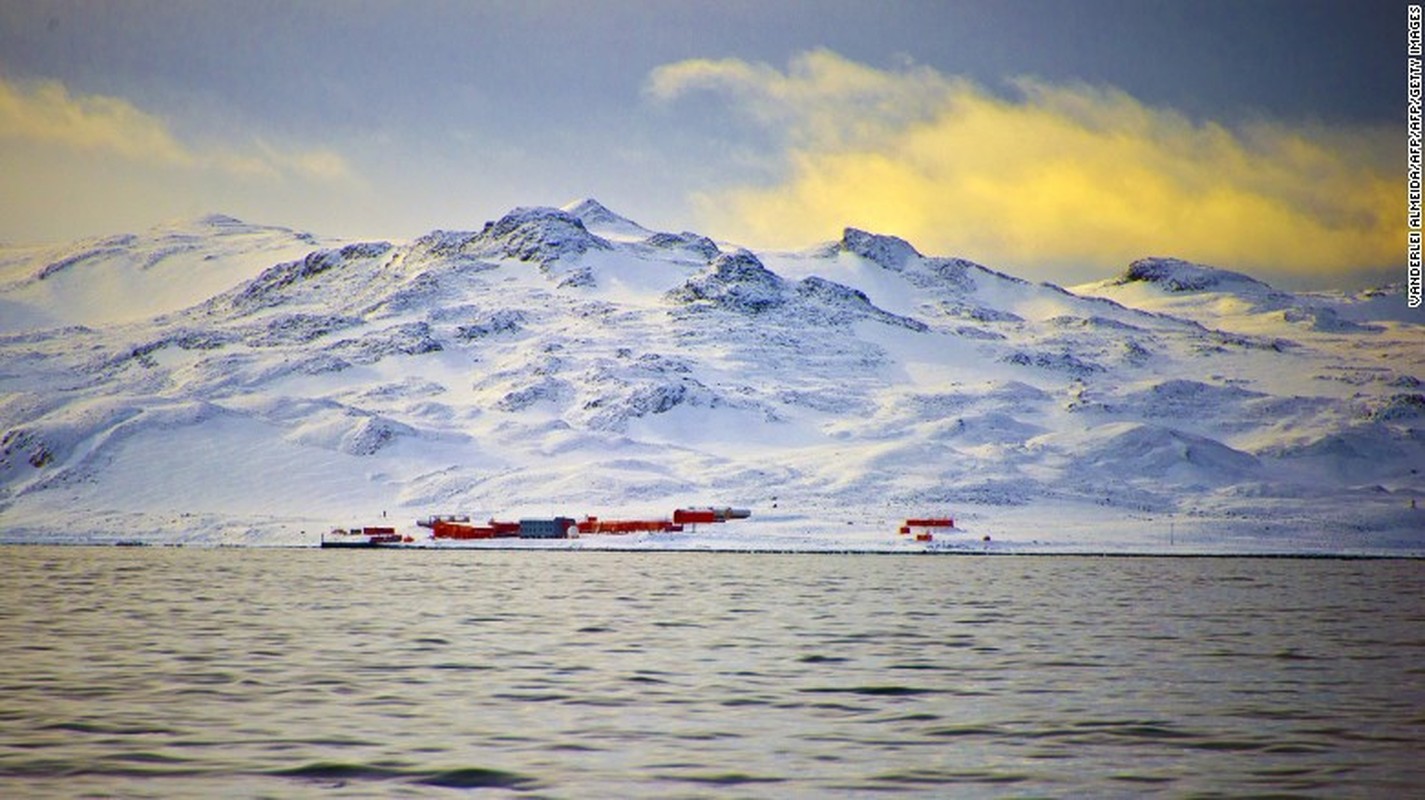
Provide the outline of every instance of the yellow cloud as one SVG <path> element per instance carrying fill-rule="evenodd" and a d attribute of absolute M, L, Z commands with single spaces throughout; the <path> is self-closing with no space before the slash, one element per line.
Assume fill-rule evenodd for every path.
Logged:
<path fill-rule="evenodd" d="M 74 95 L 57 80 L 18 85 L 0 76 L 0 138 L 58 147 L 160 166 L 212 170 L 234 176 L 273 178 L 287 176 L 341 181 L 353 175 L 342 156 L 329 150 L 286 151 L 259 141 L 246 150 L 220 147 L 196 148 L 181 143 L 163 120 L 142 110 L 122 98 L 99 95 Z"/>
<path fill-rule="evenodd" d="M 194 156 L 175 139 L 161 120 L 143 112 L 122 99 L 96 95 L 74 98 L 60 82 L 46 81 L 23 88 L 0 78 L 0 137 L 55 143 L 68 147 L 94 151 L 105 151 L 130 159 L 187 165 L 196 162 Z"/>
<path fill-rule="evenodd" d="M 786 171 L 776 184 L 713 190 L 694 199 L 706 224 L 722 236 L 761 246 L 796 246 L 836 236 L 845 224 L 903 236 L 929 252 L 961 254 L 993 264 L 1047 275 L 1066 268 L 1099 275 L 1143 255 L 1169 255 L 1265 272 L 1320 274 L 1386 266 L 1403 262 L 1404 182 L 1394 163 L 1398 142 L 1392 132 L 1365 128 L 1311 129 L 1261 123 L 1235 129 L 1147 106 L 1119 90 L 1018 79 L 1015 98 L 1001 98 L 972 83 L 926 70 L 885 71 L 850 62 L 825 50 L 799 56 L 786 72 L 734 60 L 682 62 L 662 67 L 650 76 L 649 93 L 667 100 L 698 89 L 722 92 L 756 119 L 785 131 Z"/>

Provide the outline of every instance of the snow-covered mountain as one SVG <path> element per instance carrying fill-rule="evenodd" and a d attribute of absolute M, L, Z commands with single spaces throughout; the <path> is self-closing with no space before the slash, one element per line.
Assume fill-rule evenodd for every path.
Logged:
<path fill-rule="evenodd" d="M 110 537 L 167 541 L 296 542 L 336 525 L 458 512 L 489 516 L 665 513 L 677 505 L 718 503 L 752 507 L 755 517 L 727 534 L 790 547 L 894 541 L 901 518 L 954 514 L 976 547 L 1043 550 L 1178 547 L 1218 550 L 1425 551 L 1425 475 L 1425 328 L 1386 292 L 1353 296 L 1285 293 L 1242 274 L 1163 258 L 1136 261 L 1118 278 L 1072 289 L 1024 281 L 962 259 L 924 256 L 905 240 L 857 230 L 803 252 L 755 253 L 692 233 L 654 232 L 588 199 L 562 208 L 518 208 L 474 231 L 435 231 L 409 242 L 337 242 L 217 216 L 66 247 L 0 251 L 0 530 L 7 540 Z"/>

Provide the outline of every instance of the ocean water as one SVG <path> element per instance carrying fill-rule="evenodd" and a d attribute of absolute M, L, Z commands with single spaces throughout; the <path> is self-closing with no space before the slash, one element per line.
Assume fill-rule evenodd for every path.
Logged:
<path fill-rule="evenodd" d="M 397 797 L 488 796 L 569 797 L 1091 797 L 1206 796 L 1403 797 L 1425 790 L 1425 561 L 1036 557 L 9 547 L 0 549 L 0 797 Z"/>

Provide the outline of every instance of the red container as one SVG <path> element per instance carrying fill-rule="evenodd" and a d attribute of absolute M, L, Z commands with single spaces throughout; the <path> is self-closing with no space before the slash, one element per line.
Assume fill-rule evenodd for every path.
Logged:
<path fill-rule="evenodd" d="M 954 527 L 953 519 L 949 518 L 920 518 L 918 519 L 907 519 L 905 524 L 909 527 L 934 528 L 950 528 Z"/>
<path fill-rule="evenodd" d="M 676 509 L 673 514 L 673 524 L 701 524 L 714 523 L 720 521 L 717 512 L 711 509 Z"/>
<path fill-rule="evenodd" d="M 664 532 L 682 529 L 668 520 L 603 520 L 593 517 L 588 517 L 577 524 L 578 529 L 581 534 L 625 534 L 639 532 Z"/>
<path fill-rule="evenodd" d="M 497 533 L 493 527 L 475 526 L 463 523 L 457 523 L 437 520 L 432 523 L 433 538 L 440 539 L 464 540 L 493 538 Z"/>

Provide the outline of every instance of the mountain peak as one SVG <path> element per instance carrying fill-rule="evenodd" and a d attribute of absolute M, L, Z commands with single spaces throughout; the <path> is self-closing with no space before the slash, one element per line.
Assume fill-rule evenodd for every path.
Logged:
<path fill-rule="evenodd" d="M 165 234 L 179 232 L 198 234 L 221 233 L 247 229 L 253 226 L 235 217 L 220 213 L 209 213 L 204 215 L 176 217 L 159 222 L 149 230 L 154 234 Z"/>
<path fill-rule="evenodd" d="M 599 250 L 610 249 L 610 244 L 590 231 L 581 219 L 565 210 L 548 207 L 517 207 L 496 221 L 488 222 L 477 238 L 485 244 L 480 255 L 505 255 L 528 261 L 548 262 L 562 257 L 580 254 L 592 249 Z"/>
<path fill-rule="evenodd" d="M 197 217 L 194 221 L 196 224 L 208 227 L 219 228 L 241 226 L 245 224 L 243 221 L 233 216 L 221 213 L 211 213 Z"/>
<path fill-rule="evenodd" d="M 592 197 L 587 197 L 568 203 L 559 208 L 564 211 L 574 216 L 582 218 L 586 216 L 593 217 L 619 217 L 617 215 L 596 199 Z"/>
<path fill-rule="evenodd" d="M 587 229 L 601 235 L 619 237 L 645 238 L 654 232 L 625 217 L 614 212 L 594 198 L 590 197 L 564 205 L 561 210 L 580 220 Z"/>
<path fill-rule="evenodd" d="M 1179 293 L 1215 290 L 1257 294 L 1276 293 L 1271 286 L 1241 273 L 1173 258 L 1150 257 L 1135 260 L 1117 281 L 1120 285 L 1137 282 L 1144 282 L 1156 285 L 1169 292 Z"/>
<path fill-rule="evenodd" d="M 176 217 L 157 223 L 140 236 L 163 238 L 176 235 L 186 237 L 221 237 L 233 235 L 238 236 L 250 234 L 269 234 L 281 237 L 291 237 L 305 242 L 314 239 L 313 234 L 275 225 L 248 222 L 225 213 L 208 213 L 196 216 Z"/>
<path fill-rule="evenodd" d="M 913 258 L 922 258 L 921 254 L 907 241 L 896 236 L 876 234 L 847 226 L 844 230 L 840 245 L 841 249 L 861 256 L 885 268 L 897 271 L 901 270 Z"/>

